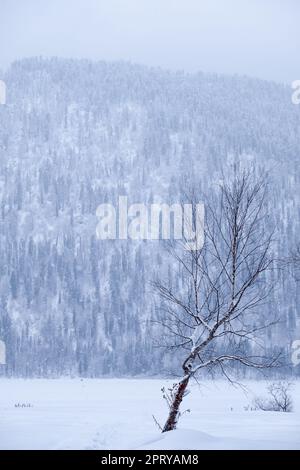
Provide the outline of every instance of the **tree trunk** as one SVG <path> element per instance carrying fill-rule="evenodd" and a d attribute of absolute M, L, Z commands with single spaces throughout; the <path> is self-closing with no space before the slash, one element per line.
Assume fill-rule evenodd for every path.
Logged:
<path fill-rule="evenodd" d="M 180 406 L 184 396 L 187 387 L 189 382 L 190 377 L 189 376 L 183 380 L 179 385 L 172 404 L 171 406 L 169 415 L 162 432 L 167 432 L 176 429 L 178 418 Z"/>

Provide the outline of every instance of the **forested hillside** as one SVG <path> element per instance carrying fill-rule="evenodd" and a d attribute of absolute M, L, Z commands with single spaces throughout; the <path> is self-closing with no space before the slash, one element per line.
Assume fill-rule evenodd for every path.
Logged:
<path fill-rule="evenodd" d="M 158 316 L 159 306 L 148 285 L 158 273 L 178 285 L 181 277 L 175 266 L 170 263 L 159 241 L 99 241 L 96 237 L 96 208 L 103 202 L 117 204 L 119 195 L 127 195 L 130 203 L 159 201 L 172 203 L 179 201 L 183 182 L 199 181 L 204 194 L 214 190 L 222 167 L 230 168 L 236 158 L 254 163 L 257 169 L 264 168 L 270 172 L 269 224 L 277 228 L 275 248 L 277 258 L 285 258 L 300 240 L 300 107 L 292 104 L 290 87 L 242 77 L 176 73 L 129 64 L 33 58 L 14 63 L 4 76 L 7 87 L 7 104 L 0 108 L 0 337 L 7 345 L 7 365 L 0 373 L 21 376 L 56 376 L 69 374 L 82 376 L 154 374 L 172 369 L 173 358 L 155 345 L 156 330 L 150 321 Z M 268 332 L 269 348 L 289 348 L 293 339 L 300 338 L 300 291 L 290 269 L 269 274 L 281 279 L 263 308 L 280 313 L 283 322 Z"/>

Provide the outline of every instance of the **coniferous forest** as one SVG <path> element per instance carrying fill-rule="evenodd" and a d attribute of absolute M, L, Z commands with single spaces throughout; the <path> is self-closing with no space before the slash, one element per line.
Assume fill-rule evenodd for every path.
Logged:
<path fill-rule="evenodd" d="M 1 374 L 26 377 L 54 377 L 68 375 L 91 377 L 106 375 L 152 375 L 173 370 L 178 360 L 177 355 L 157 347 L 158 329 L 155 322 L 160 310 L 159 300 L 151 293 L 151 283 L 158 274 L 180 289 L 181 273 L 165 253 L 160 241 L 99 241 L 96 236 L 96 208 L 103 202 L 117 203 L 119 195 L 127 195 L 129 203 L 178 202 L 184 182 L 196 183 L 204 194 L 214 194 L 223 167 L 233 168 L 237 159 L 269 174 L 269 214 L 266 224 L 275 228 L 273 256 L 281 262 L 282 268 L 267 273 L 275 287 L 263 306 L 265 315 L 279 313 L 281 321 L 266 332 L 269 350 L 284 350 L 289 356 L 292 341 L 300 335 L 300 292 L 294 267 L 284 262 L 300 241 L 300 115 L 298 107 L 292 104 L 290 86 L 239 76 L 177 73 L 125 63 L 92 62 L 85 60 L 45 59 L 33 58 L 14 62 L 4 76 L 7 86 L 7 104 L 0 108 L 0 337 L 6 344 L 8 361 Z"/>

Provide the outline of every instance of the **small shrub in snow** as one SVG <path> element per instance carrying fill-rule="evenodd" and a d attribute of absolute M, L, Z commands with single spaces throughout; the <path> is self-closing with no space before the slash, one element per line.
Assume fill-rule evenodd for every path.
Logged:
<path fill-rule="evenodd" d="M 254 400 L 254 409 L 257 410 L 268 411 L 287 412 L 291 412 L 293 408 L 293 404 L 292 397 L 290 391 L 292 384 L 284 381 L 276 382 L 269 385 L 267 389 L 268 393 L 268 397 L 256 397 Z"/>

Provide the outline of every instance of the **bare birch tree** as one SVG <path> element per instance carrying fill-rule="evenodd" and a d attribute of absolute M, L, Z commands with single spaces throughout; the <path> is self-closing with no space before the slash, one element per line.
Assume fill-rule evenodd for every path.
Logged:
<path fill-rule="evenodd" d="M 231 363 L 238 363 L 243 366 L 262 369 L 272 367 L 277 361 L 278 357 L 267 357 L 263 348 L 263 343 L 259 340 L 260 332 L 276 322 L 276 318 L 265 320 L 262 305 L 272 289 L 266 280 L 266 271 L 273 268 L 271 249 L 273 233 L 266 233 L 266 220 L 268 216 L 266 206 L 267 182 L 265 177 L 255 178 L 253 171 L 236 171 L 230 182 L 222 180 L 218 194 L 205 201 L 205 211 L 204 244 L 201 249 L 192 251 L 186 249 L 187 240 L 171 242 L 168 248 L 171 257 L 178 263 L 183 285 L 176 289 L 166 283 L 159 281 L 154 282 L 155 290 L 161 298 L 162 319 L 158 322 L 163 326 L 168 348 L 172 350 L 182 349 L 182 377 L 166 397 L 169 405 L 169 415 L 162 431 L 166 432 L 175 429 L 180 415 L 180 406 L 186 393 L 190 380 L 203 369 L 211 371 L 215 366 L 229 379 L 227 368 Z M 251 354 L 250 343 L 255 343 L 256 355 Z M 193 194 L 191 202 L 194 206 L 198 202 Z"/>

